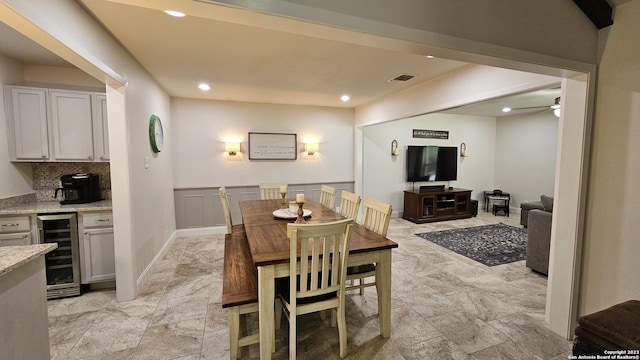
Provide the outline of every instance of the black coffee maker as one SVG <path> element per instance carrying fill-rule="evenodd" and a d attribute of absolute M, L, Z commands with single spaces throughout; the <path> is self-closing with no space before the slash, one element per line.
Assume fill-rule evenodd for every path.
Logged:
<path fill-rule="evenodd" d="M 81 173 L 77 174 L 62 175 L 60 182 L 62 187 L 55 190 L 54 198 L 57 198 L 58 192 L 62 191 L 63 200 L 59 202 L 62 204 L 77 204 L 88 203 L 101 200 L 99 182 L 99 175 L 95 174 L 86 174 Z"/>

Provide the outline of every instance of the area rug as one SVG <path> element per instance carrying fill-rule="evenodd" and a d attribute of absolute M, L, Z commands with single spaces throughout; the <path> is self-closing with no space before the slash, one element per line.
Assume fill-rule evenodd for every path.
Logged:
<path fill-rule="evenodd" d="M 526 230 L 524 229 L 500 223 L 490 225 L 449 230 L 415 234 L 422 238 L 444 247 L 450 250 L 488 266 L 494 266 L 513 262 L 525 259 L 527 238 Z"/>

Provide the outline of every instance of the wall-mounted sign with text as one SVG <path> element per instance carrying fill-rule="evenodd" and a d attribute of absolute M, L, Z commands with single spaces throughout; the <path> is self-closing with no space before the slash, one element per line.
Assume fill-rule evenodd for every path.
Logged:
<path fill-rule="evenodd" d="M 449 137 L 449 131 L 435 130 L 413 129 L 413 138 L 422 138 L 443 139 L 448 139 Z"/>

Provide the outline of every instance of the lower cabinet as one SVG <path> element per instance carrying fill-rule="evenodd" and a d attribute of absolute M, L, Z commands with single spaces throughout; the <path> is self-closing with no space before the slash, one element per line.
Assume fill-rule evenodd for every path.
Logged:
<path fill-rule="evenodd" d="M 115 267 L 114 240 L 112 212 L 97 212 L 95 213 L 80 213 L 81 220 L 79 222 L 82 227 L 80 231 L 82 238 L 80 242 L 80 246 L 81 284 L 88 284 L 115 280 Z"/>
<path fill-rule="evenodd" d="M 16 233 L 14 234 L 0 234 L 0 246 L 10 246 L 27 245 L 31 245 L 31 233 Z"/>
<path fill-rule="evenodd" d="M 416 223 L 422 223 L 438 221 L 468 218 L 472 216 L 471 201 L 471 190 L 452 188 L 446 189 L 442 189 L 419 191 L 420 190 L 404 191 L 404 207 L 403 218 Z"/>
<path fill-rule="evenodd" d="M 28 245 L 32 244 L 33 234 L 31 226 L 30 215 L 20 215 L 18 216 L 6 216 L 0 217 L 0 246 L 9 246 Z"/>

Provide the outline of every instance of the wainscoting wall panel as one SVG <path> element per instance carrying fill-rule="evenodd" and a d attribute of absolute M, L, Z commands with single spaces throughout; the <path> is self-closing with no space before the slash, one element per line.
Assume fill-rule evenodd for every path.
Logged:
<path fill-rule="evenodd" d="M 191 229 L 205 227 L 225 226 L 225 221 L 218 190 L 219 186 L 208 188 L 182 188 L 174 189 L 176 224 L 177 229 Z M 339 207 L 341 190 L 354 191 L 354 182 L 336 182 L 334 183 L 294 184 L 288 184 L 287 200 L 295 199 L 296 194 L 304 194 L 308 198 L 319 201 L 321 184 L 325 184 L 337 188 L 335 206 Z M 257 184 L 254 186 L 226 186 L 231 210 L 233 225 L 242 223 L 239 207 L 239 201 L 260 199 L 259 188 Z"/>

